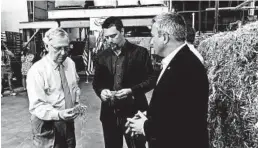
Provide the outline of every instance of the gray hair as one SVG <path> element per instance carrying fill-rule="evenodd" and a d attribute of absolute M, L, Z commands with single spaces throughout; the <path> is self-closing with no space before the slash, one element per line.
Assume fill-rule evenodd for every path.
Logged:
<path fill-rule="evenodd" d="M 64 30 L 61 28 L 52 28 L 50 29 L 46 32 L 44 37 L 43 40 L 45 44 L 49 44 L 50 41 L 57 37 L 68 37 L 68 33 Z"/>
<path fill-rule="evenodd" d="M 163 13 L 153 18 L 152 23 L 155 24 L 158 30 L 159 35 L 163 34 L 167 34 L 171 36 L 171 35 L 178 41 L 185 41 L 186 39 L 186 24 L 184 18 L 180 15 L 176 13 L 169 12 L 167 13 Z"/>

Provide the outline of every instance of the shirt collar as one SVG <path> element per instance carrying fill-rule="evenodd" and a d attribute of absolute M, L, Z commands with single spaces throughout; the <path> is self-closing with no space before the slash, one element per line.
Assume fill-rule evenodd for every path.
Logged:
<path fill-rule="evenodd" d="M 123 46 L 121 48 L 120 46 L 120 51 L 122 51 L 118 54 L 120 55 L 117 55 L 110 47 L 110 50 L 113 54 L 118 56 L 122 55 L 126 54 L 125 53 L 125 49 L 126 50 L 129 43 L 128 40 L 125 39 L 125 42 Z"/>
<path fill-rule="evenodd" d="M 62 65 L 65 69 L 66 65 L 65 67 L 65 62 L 66 60 L 61 64 L 60 65 L 56 63 L 51 59 L 50 59 L 49 55 L 47 55 L 42 58 L 46 58 L 46 60 L 51 66 L 54 70 L 59 70 L 59 66 Z"/>
<path fill-rule="evenodd" d="M 163 68 L 167 67 L 170 62 L 180 50 L 181 49 L 183 49 L 181 48 L 187 44 L 185 43 L 183 44 L 170 53 L 170 54 L 163 59 L 161 63 L 162 63 Z"/>

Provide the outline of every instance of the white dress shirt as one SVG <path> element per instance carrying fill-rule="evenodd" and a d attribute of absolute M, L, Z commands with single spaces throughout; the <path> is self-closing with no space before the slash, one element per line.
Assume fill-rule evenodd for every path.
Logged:
<path fill-rule="evenodd" d="M 189 48 L 196 56 L 197 58 L 198 56 L 198 58 L 202 63 L 203 65 L 204 61 L 204 60 L 202 56 L 201 55 L 194 46 L 193 44 L 187 43 L 187 44 Z"/>
<path fill-rule="evenodd" d="M 162 76 L 164 72 L 167 68 L 167 67 L 172 59 L 173 59 L 176 54 L 180 51 L 182 47 L 186 45 L 186 43 L 183 44 L 170 53 L 170 54 L 163 59 L 161 63 L 162 63 L 162 70 L 158 78 L 157 83 L 157 85 Z"/>
<path fill-rule="evenodd" d="M 65 101 L 63 89 L 62 87 L 60 74 L 58 69 L 58 65 L 50 59 L 48 55 L 46 55 L 39 61 L 32 66 L 28 72 L 27 79 L 27 89 L 29 101 L 29 109 L 30 113 L 34 115 L 43 120 L 59 120 L 58 111 L 65 109 Z M 74 62 L 68 57 L 67 57 L 63 64 L 68 84 L 72 97 L 75 102 L 79 102 L 80 90 L 77 83 L 78 83 L 79 78 L 76 71 Z"/>

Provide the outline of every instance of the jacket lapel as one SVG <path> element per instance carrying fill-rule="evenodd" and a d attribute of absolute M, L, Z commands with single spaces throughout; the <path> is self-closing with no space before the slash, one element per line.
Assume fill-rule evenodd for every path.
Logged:
<path fill-rule="evenodd" d="M 178 57 L 183 54 L 185 49 L 189 46 L 186 45 L 184 46 L 180 49 L 180 50 L 174 57 L 170 62 L 168 66 L 164 72 L 162 76 L 159 81 L 159 82 L 156 87 L 158 87 L 161 83 L 162 85 L 162 81 L 166 81 L 166 79 L 167 75 L 171 72 L 169 71 L 172 71 L 173 67 L 174 66 L 176 62 Z"/>
<path fill-rule="evenodd" d="M 172 60 L 164 72 L 158 83 L 155 88 L 157 88 L 164 82 L 162 81 L 166 81 L 166 77 L 171 70 L 172 70 L 172 65 L 171 67 L 172 63 Z"/>
<path fill-rule="evenodd" d="M 123 77 L 125 78 L 127 73 L 128 73 L 130 62 L 132 61 L 130 49 L 129 50 L 130 46 L 130 43 L 127 41 L 126 41 L 124 46 L 122 50 L 122 54 L 124 54 L 123 70 Z"/>

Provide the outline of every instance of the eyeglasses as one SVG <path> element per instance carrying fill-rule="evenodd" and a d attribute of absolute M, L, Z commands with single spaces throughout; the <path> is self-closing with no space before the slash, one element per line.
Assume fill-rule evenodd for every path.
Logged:
<path fill-rule="evenodd" d="M 57 52 L 61 50 L 65 50 L 63 51 L 68 52 L 70 51 L 70 47 L 66 46 L 62 47 L 54 47 L 53 45 L 49 44 L 50 46 L 54 48 Z"/>

